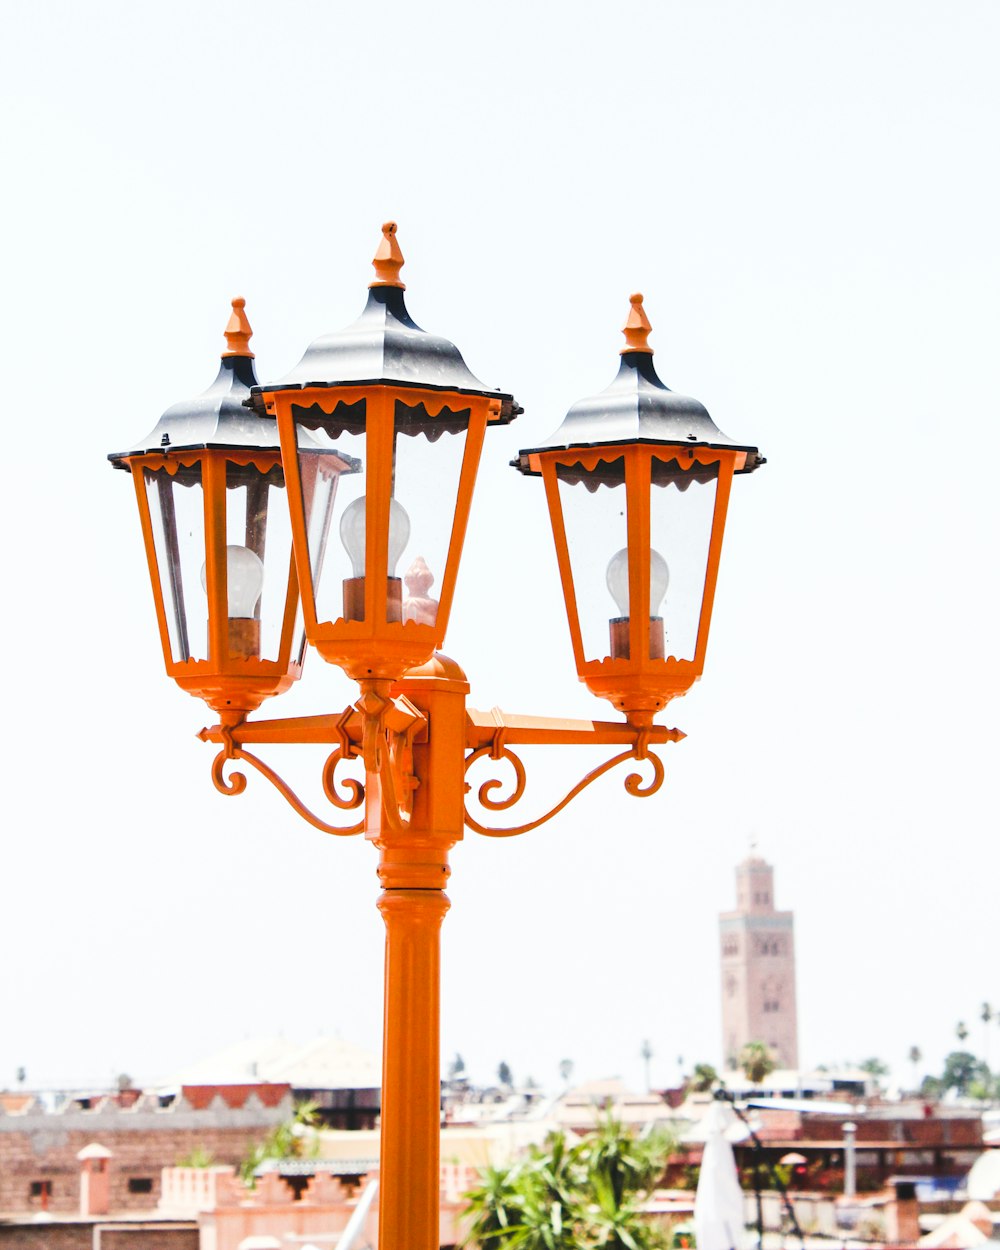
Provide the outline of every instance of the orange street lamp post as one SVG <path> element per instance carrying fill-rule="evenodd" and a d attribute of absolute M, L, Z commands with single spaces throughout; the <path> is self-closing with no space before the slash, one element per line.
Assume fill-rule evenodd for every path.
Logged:
<path fill-rule="evenodd" d="M 618 376 L 604 393 L 574 405 L 552 438 L 520 453 L 513 466 L 544 481 L 579 677 L 623 715 L 615 721 L 567 721 L 468 709 L 468 684 L 458 664 L 441 654 L 484 437 L 489 426 L 511 422 L 521 411 L 510 394 L 482 387 L 451 342 L 420 330 L 406 311 L 394 223 L 383 227 L 366 308 L 352 327 L 316 340 L 287 378 L 260 386 L 254 373 L 243 301 L 235 299 L 219 376 L 204 395 L 170 408 L 142 443 L 109 459 L 133 475 L 166 669 L 182 688 L 206 701 L 220 719 L 199 736 L 218 745 L 211 776 L 223 795 L 243 793 L 247 776 L 226 766 L 247 764 L 272 783 L 300 816 L 325 833 L 366 836 L 379 851 L 380 909 L 386 928 L 379 1226 L 380 1250 L 434 1250 L 439 1244 L 439 933 L 448 904 L 449 853 L 467 828 L 495 838 L 522 833 L 547 821 L 602 774 L 627 761 L 649 761 L 653 776 L 626 775 L 626 791 L 645 798 L 660 789 L 664 766 L 651 748 L 684 736 L 654 722 L 654 714 L 687 690 L 702 673 L 731 481 L 763 462 L 756 449 L 727 439 L 698 402 L 668 391 L 653 368 L 642 296 L 633 296 Z M 506 796 L 492 777 L 478 787 L 478 802 L 488 813 L 508 810 L 522 799 L 527 775 L 514 747 L 533 744 L 602 744 L 618 749 L 545 814 L 517 826 L 489 827 L 467 810 L 467 772 L 486 757 L 513 765 L 514 785 Z M 301 674 L 306 642 L 357 682 L 360 697 L 341 713 L 271 720 L 248 719 L 266 698 L 286 690 Z M 321 786 L 339 822 L 312 812 L 255 749 L 273 743 L 327 744 Z M 365 782 L 336 776 L 341 763 L 361 763 Z"/>

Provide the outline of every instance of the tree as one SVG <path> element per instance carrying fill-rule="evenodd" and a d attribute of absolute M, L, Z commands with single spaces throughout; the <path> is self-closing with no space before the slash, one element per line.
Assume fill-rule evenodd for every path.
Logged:
<path fill-rule="evenodd" d="M 650 1062 L 653 1056 L 653 1050 L 650 1041 L 647 1039 L 642 1042 L 640 1050 L 640 1057 L 643 1059 L 645 1068 L 645 1081 L 647 1093 L 651 1089 L 650 1072 Z"/>
<path fill-rule="evenodd" d="M 985 1067 L 972 1053 L 965 1051 L 955 1051 L 946 1056 L 944 1068 L 941 1079 L 942 1086 L 945 1091 L 954 1090 L 960 1095 L 965 1095 L 974 1081 L 983 1079 Z M 989 1074 L 985 1072 L 987 1079 Z"/>
<path fill-rule="evenodd" d="M 748 1080 L 759 1085 L 775 1068 L 775 1061 L 772 1053 L 765 1043 L 761 1041 L 752 1041 L 744 1044 L 739 1053 L 738 1062 Z"/>
<path fill-rule="evenodd" d="M 686 1083 L 686 1092 L 709 1092 L 719 1080 L 718 1071 L 709 1063 L 700 1063 L 695 1065 L 693 1073 Z"/>
<path fill-rule="evenodd" d="M 989 1002 L 983 1002 L 981 1006 L 980 1017 L 984 1027 L 984 1062 L 988 1068 L 990 1061 L 990 1033 L 989 1026 L 994 1016 L 993 1008 Z"/>
<path fill-rule="evenodd" d="M 674 1145 L 673 1139 L 662 1134 L 641 1139 L 608 1116 L 595 1132 L 571 1146 L 562 1132 L 551 1135 L 544 1147 L 533 1147 L 525 1158 L 508 1168 L 488 1168 L 480 1174 L 480 1184 L 466 1195 L 466 1215 L 471 1216 L 468 1239 L 487 1250 L 654 1250 L 662 1244 L 661 1234 L 641 1216 L 641 1203 L 660 1176 Z"/>
<path fill-rule="evenodd" d="M 890 1070 L 888 1065 L 883 1061 L 876 1057 L 871 1057 L 859 1063 L 859 1069 L 876 1078 L 880 1078 L 888 1075 Z"/>
<path fill-rule="evenodd" d="M 319 1151 L 319 1140 L 315 1133 L 308 1132 L 319 1125 L 319 1105 L 313 1101 L 303 1101 L 296 1104 L 292 1116 L 274 1127 L 263 1141 L 252 1146 L 240 1167 L 240 1175 L 247 1184 L 253 1185 L 257 1168 L 265 1161 L 298 1158 L 316 1158 Z"/>
<path fill-rule="evenodd" d="M 959 1021 L 956 1027 L 956 1036 L 963 1045 L 969 1035 L 969 1031 L 964 1021 Z"/>
<path fill-rule="evenodd" d="M 559 1075 L 564 1084 L 568 1084 L 572 1074 L 574 1065 L 572 1060 L 567 1058 L 560 1061 L 559 1066 Z"/>
<path fill-rule="evenodd" d="M 498 1080 L 501 1085 L 508 1088 L 512 1087 L 513 1083 L 512 1071 L 506 1061 L 501 1061 L 498 1066 L 497 1073 Z"/>
<path fill-rule="evenodd" d="M 457 1051 L 448 1068 L 448 1078 L 453 1081 L 464 1078 L 466 1074 L 466 1069 L 464 1061 L 461 1055 Z"/>
<path fill-rule="evenodd" d="M 923 1056 L 919 1047 L 914 1045 L 909 1048 L 908 1057 L 913 1069 L 913 1088 L 917 1089 L 917 1072 L 918 1066 Z"/>

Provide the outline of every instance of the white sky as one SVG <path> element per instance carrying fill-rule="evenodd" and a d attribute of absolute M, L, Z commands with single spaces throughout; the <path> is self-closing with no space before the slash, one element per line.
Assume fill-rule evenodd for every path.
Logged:
<path fill-rule="evenodd" d="M 0 301 L 8 467 L 0 500 L 5 554 L 4 836 L 0 856 L 0 1086 L 24 1063 L 32 1083 L 154 1077 L 248 1034 L 333 1032 L 374 1047 L 379 1039 L 382 947 L 373 849 L 312 832 L 256 777 L 240 799 L 217 796 L 208 777 L 213 750 L 193 737 L 211 714 L 164 678 L 130 483 L 104 461 L 213 379 L 232 295 L 245 295 L 261 377 L 285 374 L 312 338 L 350 322 L 362 308 L 381 221 L 398 219 L 410 312 L 423 327 L 453 337 L 482 380 L 514 391 L 526 414 L 488 440 L 447 649 L 470 673 L 474 705 L 553 715 L 608 715 L 575 679 L 540 485 L 508 469 L 510 455 L 551 432 L 570 403 L 611 381 L 631 290 L 644 291 L 662 378 L 702 400 L 727 434 L 761 445 L 770 464 L 735 487 L 705 679 L 665 717 L 690 735 L 666 751 L 669 778 L 659 797 L 638 803 L 609 778 L 553 824 L 514 842 L 469 837 L 455 852 L 445 937 L 442 1048 L 487 1080 L 500 1060 L 549 1084 L 566 1056 L 580 1078 L 618 1073 L 639 1084 L 641 1041 L 652 1041 L 654 1084 L 674 1080 L 678 1062 L 721 1061 L 716 914 L 734 903 L 733 868 L 753 834 L 777 870 L 777 904 L 796 909 L 801 1056 L 805 1064 L 883 1056 L 905 1080 L 911 1044 L 937 1069 L 964 1017 L 981 1052 L 980 1001 L 998 1002 L 996 761 L 997 410 L 1000 8 L 994 1 L 834 0 L 470 4 L 173 3 L 161 6 L 16 0 L 7 6 L 2 47 L 4 253 Z M 353 697 L 347 681 L 312 655 L 300 687 L 265 710 L 273 716 L 342 709 Z M 563 748 L 541 753 L 531 773 L 543 794 L 568 788 L 597 759 Z"/>

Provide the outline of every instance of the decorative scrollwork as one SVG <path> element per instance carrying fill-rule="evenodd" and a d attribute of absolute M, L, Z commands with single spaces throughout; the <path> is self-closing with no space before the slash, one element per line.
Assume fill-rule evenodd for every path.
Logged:
<path fill-rule="evenodd" d="M 227 780 L 222 769 L 228 761 L 242 761 L 248 763 L 270 782 L 302 818 L 322 832 L 337 836 L 349 836 L 362 832 L 363 820 L 349 827 L 335 826 L 323 821 L 308 809 L 280 776 L 260 759 L 232 743 L 230 738 L 213 761 L 211 772 L 213 782 L 220 793 L 229 796 L 241 794 L 246 788 L 246 775 L 234 771 Z M 339 746 L 324 765 L 324 791 L 341 810 L 359 807 L 365 797 L 362 783 L 347 778 L 343 784 L 350 789 L 352 797 L 349 801 L 339 797 L 333 798 L 330 791 L 333 787 L 333 772 L 340 760 Z M 327 775 L 329 771 L 330 789 L 327 788 Z"/>
<path fill-rule="evenodd" d="M 335 774 L 338 767 L 352 757 L 345 757 L 339 746 L 330 755 L 325 762 L 322 773 L 322 782 L 324 794 L 330 802 L 340 810 L 354 810 L 363 803 L 365 796 L 365 788 L 364 783 L 354 778 L 344 778 L 339 783 L 346 792 L 346 797 L 338 791 L 338 782 Z"/>
<path fill-rule="evenodd" d="M 650 797 L 658 791 L 664 779 L 664 767 L 660 758 L 648 751 L 647 735 L 640 734 L 635 744 L 592 770 L 557 804 L 536 820 L 515 827 L 501 828 L 487 827 L 473 817 L 466 807 L 465 824 L 478 833 L 492 837 L 511 837 L 527 832 L 545 823 L 560 812 L 589 785 L 618 765 L 629 760 L 649 761 L 653 769 L 653 776 L 645 785 L 639 773 L 629 773 L 624 780 L 624 787 L 630 795 L 640 798 Z M 515 805 L 523 795 L 526 782 L 526 771 L 520 758 L 501 741 L 495 741 L 493 745 L 480 748 L 470 753 L 466 759 L 466 771 L 486 754 L 496 761 L 507 760 L 515 769 L 515 783 L 511 794 L 503 798 L 493 798 L 493 792 L 505 784 L 500 778 L 491 778 L 480 785 L 477 796 L 479 803 L 490 811 L 505 810 Z"/>
<path fill-rule="evenodd" d="M 322 773 L 322 782 L 324 793 L 328 800 L 340 810 L 354 810 L 363 803 L 365 796 L 365 788 L 363 783 L 353 778 L 345 778 L 342 784 L 347 793 L 347 797 L 342 796 L 337 787 L 336 771 L 340 764 L 358 757 L 346 728 L 353 709 L 348 707 L 342 715 L 335 726 L 337 745 L 325 762 Z"/>

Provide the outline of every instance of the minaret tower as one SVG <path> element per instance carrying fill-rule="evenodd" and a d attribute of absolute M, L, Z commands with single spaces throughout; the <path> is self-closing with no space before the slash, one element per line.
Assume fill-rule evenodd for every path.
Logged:
<path fill-rule="evenodd" d="M 723 1055 L 725 1068 L 734 1069 L 741 1046 L 750 1041 L 763 1041 L 772 1049 L 778 1068 L 798 1068 L 798 1060 L 793 913 L 774 909 L 773 867 L 751 849 L 751 853 L 737 868 L 737 909 L 720 915 L 720 938 L 722 993 Z"/>

